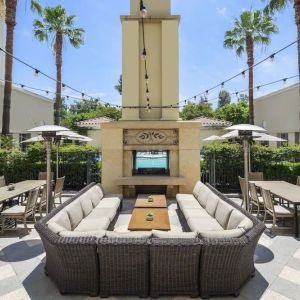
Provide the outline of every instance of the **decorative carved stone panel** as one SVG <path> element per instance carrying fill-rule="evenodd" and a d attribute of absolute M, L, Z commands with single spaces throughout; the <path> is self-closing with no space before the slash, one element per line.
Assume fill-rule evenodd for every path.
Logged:
<path fill-rule="evenodd" d="M 178 129 L 124 129 L 123 140 L 124 145 L 128 146 L 141 145 L 178 145 Z"/>

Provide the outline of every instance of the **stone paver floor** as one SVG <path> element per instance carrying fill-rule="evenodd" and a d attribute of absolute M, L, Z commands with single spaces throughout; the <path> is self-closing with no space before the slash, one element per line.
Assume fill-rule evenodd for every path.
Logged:
<path fill-rule="evenodd" d="M 24 231 L 22 225 L 20 224 L 17 231 L 7 232 L 2 236 L 0 236 L 0 299 L 16 300 L 37 299 L 98 299 L 82 296 L 62 296 L 58 291 L 50 279 L 44 275 L 44 271 L 45 255 L 42 243 L 36 231 L 32 229 L 30 235 L 24 235 Z M 272 300 L 300 299 L 300 242 L 291 235 L 276 235 L 272 236 L 266 231 L 261 238 L 255 254 L 256 276 L 247 283 L 242 290 L 240 296 L 236 298 L 230 297 L 220 297 L 211 299 L 243 299 L 253 300 L 257 299 Z M 122 212 L 115 226 L 115 230 L 120 231 L 125 231 L 130 218 L 130 212 L 132 208 L 133 201 L 125 200 L 125 204 Z M 181 230 L 179 222 L 176 213 L 176 204 L 172 201 L 169 206 L 172 230 Z M 160 299 L 191 299 L 179 296 L 177 297 L 165 297 Z M 109 299 L 140 299 L 133 297 L 113 297 Z"/>

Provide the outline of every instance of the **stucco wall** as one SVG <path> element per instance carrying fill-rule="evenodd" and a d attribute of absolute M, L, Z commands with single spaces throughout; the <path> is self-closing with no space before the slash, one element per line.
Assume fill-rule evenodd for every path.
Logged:
<path fill-rule="evenodd" d="M 39 96 L 22 90 L 14 87 L 12 94 L 11 110 L 11 114 L 10 129 L 11 133 L 27 133 L 27 130 L 44 124 L 53 124 L 53 102 L 44 97 Z M 2 128 L 3 97 L 4 89 L 3 83 L 0 83 L 0 128 Z"/>
<path fill-rule="evenodd" d="M 299 98 L 298 85 L 293 85 L 281 90 L 256 99 L 254 102 L 255 124 L 259 126 L 265 127 L 268 133 L 275 135 L 279 133 L 289 133 L 289 142 L 293 144 L 294 137 L 294 133 L 300 131 L 300 127 L 299 110 L 300 112 Z"/>

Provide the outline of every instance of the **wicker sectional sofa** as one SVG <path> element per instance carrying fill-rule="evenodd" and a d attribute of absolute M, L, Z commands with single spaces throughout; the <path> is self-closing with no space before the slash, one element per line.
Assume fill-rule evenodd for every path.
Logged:
<path fill-rule="evenodd" d="M 37 222 L 35 226 L 41 237 L 46 253 L 45 273 L 53 280 L 62 294 L 85 294 L 104 297 L 123 295 L 133 295 L 156 298 L 162 295 L 186 295 L 205 298 L 215 295 L 238 294 L 242 286 L 254 273 L 253 255 L 259 238 L 264 230 L 264 225 L 254 217 L 240 208 L 210 186 L 197 183 L 193 195 L 177 195 L 178 206 L 188 225 L 192 231 L 183 233 L 163 232 L 156 231 L 150 232 L 138 232 L 126 234 L 115 233 L 109 230 L 122 201 L 117 195 L 105 195 L 100 185 L 90 184 L 75 196 L 53 211 L 49 215 Z M 200 224 L 194 214 L 189 211 L 188 205 L 194 205 L 193 209 L 198 210 L 198 218 L 207 218 L 206 222 Z M 235 220 L 234 228 L 228 227 L 230 216 L 233 212 L 238 216 Z M 211 204 L 211 197 L 218 201 L 214 212 L 210 210 Z M 218 221 L 218 217 L 222 219 L 220 227 L 212 220 Z M 219 205 L 225 208 L 223 212 L 217 211 Z M 223 218 L 221 217 L 228 209 L 230 213 Z M 206 198 L 205 205 L 200 202 Z M 243 219 L 238 222 L 238 218 Z"/>

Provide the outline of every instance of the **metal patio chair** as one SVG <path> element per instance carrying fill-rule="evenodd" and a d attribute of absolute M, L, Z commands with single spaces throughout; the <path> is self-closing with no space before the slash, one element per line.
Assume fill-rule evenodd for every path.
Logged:
<path fill-rule="evenodd" d="M 59 204 L 62 204 L 62 193 L 64 185 L 65 177 L 66 176 L 59 178 L 57 178 L 54 191 L 53 202 L 55 206 L 56 204 L 55 200 L 58 198 L 59 200 Z"/>
<path fill-rule="evenodd" d="M 47 172 L 39 172 L 38 176 L 38 180 L 47 180 Z M 51 179 L 52 181 L 54 177 L 54 173 L 52 172 L 51 172 Z"/>
<path fill-rule="evenodd" d="M 253 208 L 254 205 L 256 207 L 257 215 L 258 217 L 260 213 L 260 211 L 265 209 L 264 201 L 262 196 L 259 196 L 257 192 L 257 188 L 254 183 L 249 183 L 249 190 L 251 203 L 251 207 L 250 211 L 252 214 Z"/>
<path fill-rule="evenodd" d="M 4 176 L 0 176 L 0 188 L 6 186 L 6 181 Z"/>
<path fill-rule="evenodd" d="M 264 176 L 263 172 L 249 172 L 248 175 L 248 180 L 251 181 L 262 181 L 264 180 Z"/>

